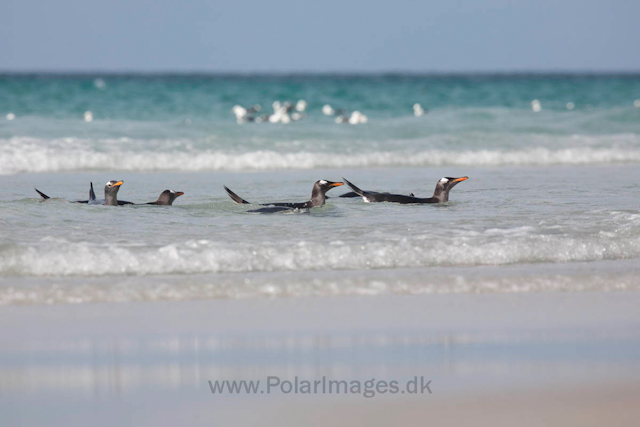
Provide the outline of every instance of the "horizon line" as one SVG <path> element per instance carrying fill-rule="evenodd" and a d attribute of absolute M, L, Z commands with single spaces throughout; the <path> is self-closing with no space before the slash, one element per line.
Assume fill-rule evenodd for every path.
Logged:
<path fill-rule="evenodd" d="M 349 70 L 335 71 L 307 71 L 303 70 L 291 71 L 226 71 L 204 70 L 95 70 L 91 69 L 47 70 L 8 70 L 0 68 L 0 76 L 16 75 L 35 76 L 39 75 L 64 76 L 199 76 L 242 77 L 263 76 L 267 77 L 294 76 L 344 77 L 357 76 L 369 77 L 384 76 L 405 76 L 410 77 L 469 76 L 633 76 L 640 75 L 640 69 L 636 70 L 572 70 L 568 69 L 528 70 L 519 69 L 509 70 L 447 71 L 442 70 L 422 71 L 396 70 L 362 71 Z"/>

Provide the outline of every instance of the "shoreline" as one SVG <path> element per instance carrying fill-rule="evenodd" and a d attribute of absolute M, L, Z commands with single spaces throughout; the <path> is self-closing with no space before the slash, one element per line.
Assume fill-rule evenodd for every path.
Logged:
<path fill-rule="evenodd" d="M 129 276 L 92 276 L 40 277 L 8 276 L 0 277 L 0 306 L 101 303 L 118 302 L 145 302 L 269 298 L 329 297 L 346 296 L 407 295 L 573 292 L 615 292 L 640 290 L 640 266 L 635 259 L 580 262 L 469 266 L 454 266 L 356 270 L 325 270 L 169 275 Z"/>

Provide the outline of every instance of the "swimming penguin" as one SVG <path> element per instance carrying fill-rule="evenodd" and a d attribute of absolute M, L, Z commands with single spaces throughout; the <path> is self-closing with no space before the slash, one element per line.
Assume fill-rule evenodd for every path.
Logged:
<path fill-rule="evenodd" d="M 465 176 L 460 178 L 446 177 L 441 178 L 436 185 L 433 197 L 427 198 L 421 198 L 413 196 L 402 195 L 386 193 L 381 193 L 362 190 L 344 178 L 343 179 L 356 194 L 363 197 L 364 202 L 370 203 L 373 202 L 389 202 L 405 204 L 426 204 L 448 202 L 449 191 L 460 182 L 467 180 L 469 178 Z"/>
<path fill-rule="evenodd" d="M 123 183 L 123 181 L 119 181 L 111 180 L 105 186 L 105 199 L 97 199 L 94 191 L 92 181 L 90 184 L 89 200 L 82 200 L 72 202 L 74 203 L 84 203 L 92 205 L 107 205 L 114 206 L 132 204 L 132 202 L 117 200 L 117 193 L 120 187 Z M 37 189 L 34 190 L 46 201 L 51 198 Z"/>
<path fill-rule="evenodd" d="M 183 192 L 171 190 L 168 189 L 163 191 L 155 202 L 144 203 L 147 205 L 172 205 L 176 198 L 184 194 Z"/>
<path fill-rule="evenodd" d="M 311 199 L 307 202 L 293 203 L 280 202 L 260 204 L 267 207 L 249 211 L 247 212 L 262 213 L 269 213 L 307 209 L 324 205 L 326 198 L 326 192 L 335 187 L 345 185 L 341 182 L 333 182 L 325 180 L 320 180 L 315 182 L 312 191 Z M 236 204 L 249 204 L 251 203 L 243 199 L 229 189 L 228 187 L 224 186 L 227 193 Z"/>
<path fill-rule="evenodd" d="M 105 199 L 97 199 L 93 190 L 93 185 L 91 182 L 90 191 L 90 198 L 87 203 L 90 205 L 99 205 L 118 206 L 119 204 L 132 204 L 132 202 L 121 201 L 121 203 L 117 200 L 117 194 L 124 181 L 118 181 L 112 180 L 107 182 L 104 189 Z"/>

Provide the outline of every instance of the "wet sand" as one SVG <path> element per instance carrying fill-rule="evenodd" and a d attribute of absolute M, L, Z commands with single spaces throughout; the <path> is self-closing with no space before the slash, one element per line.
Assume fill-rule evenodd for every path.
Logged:
<path fill-rule="evenodd" d="M 291 298 L 138 303 L 118 303 L 5 306 L 0 311 L 0 412 L 7 425 L 81 424 L 100 425 L 237 425 L 388 425 L 392 424 L 487 425 L 632 425 L 638 416 L 640 365 L 640 294 L 634 292 L 472 294 Z M 246 394 L 212 394 L 208 380 L 261 380 L 263 386 L 269 375 L 282 381 L 327 379 L 351 381 L 398 381 L 402 386 L 418 375 L 432 380 L 431 394 L 379 393 L 369 399 L 360 394 L 298 394 L 281 392 Z"/>

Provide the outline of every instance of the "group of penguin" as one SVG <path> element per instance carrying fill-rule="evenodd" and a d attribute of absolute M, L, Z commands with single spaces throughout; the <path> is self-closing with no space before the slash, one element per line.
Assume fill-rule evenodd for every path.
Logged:
<path fill-rule="evenodd" d="M 92 181 L 90 184 L 89 199 L 73 201 L 73 203 L 82 203 L 92 205 L 120 206 L 127 205 L 172 205 L 176 198 L 183 195 L 184 193 L 180 191 L 168 190 L 164 190 L 160 195 L 156 201 L 145 203 L 135 203 L 117 199 L 117 194 L 121 185 L 123 185 L 123 181 L 110 180 L 112 181 L 107 182 L 104 189 L 104 199 L 97 199 L 94 191 Z M 40 191 L 36 187 L 35 191 L 41 196 L 43 202 L 52 198 Z"/>
<path fill-rule="evenodd" d="M 333 188 L 346 184 L 354 191 L 338 196 L 342 198 L 362 197 L 364 202 L 368 203 L 381 202 L 387 202 L 403 204 L 430 204 L 448 202 L 450 190 L 460 182 L 465 181 L 469 177 L 443 177 L 437 183 L 433 196 L 426 198 L 415 197 L 413 193 L 409 195 L 395 194 L 363 190 L 347 180 L 343 178 L 344 182 L 334 182 L 326 180 L 319 180 L 314 183 L 310 200 L 298 203 L 280 202 L 260 203 L 261 208 L 251 210 L 247 212 L 260 213 L 292 212 L 299 211 L 307 211 L 311 208 L 323 206 L 327 198 L 326 193 Z M 90 184 L 89 200 L 78 200 L 73 203 L 84 203 L 92 205 L 120 206 L 125 205 L 172 205 L 176 198 L 183 195 L 182 191 L 167 190 L 163 191 L 155 202 L 142 203 L 138 204 L 117 199 L 117 194 L 123 182 L 113 180 L 106 183 L 104 190 L 104 199 L 97 199 L 93 189 L 93 183 Z M 251 204 L 228 188 L 224 186 L 227 193 L 236 204 Z M 44 201 L 51 198 L 35 188 Z"/>

